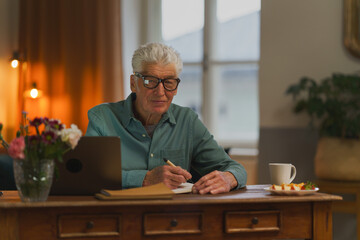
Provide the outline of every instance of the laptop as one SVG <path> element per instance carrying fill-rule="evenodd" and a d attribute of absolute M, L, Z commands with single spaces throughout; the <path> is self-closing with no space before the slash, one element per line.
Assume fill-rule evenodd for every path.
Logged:
<path fill-rule="evenodd" d="M 50 191 L 50 195 L 93 195 L 100 192 L 101 189 L 121 189 L 122 185 L 121 166 L 121 143 L 119 137 L 87 136 L 82 136 L 74 150 L 71 150 L 64 155 L 63 159 L 63 163 L 57 164 L 59 172 L 59 178 L 54 177 L 53 184 Z"/>

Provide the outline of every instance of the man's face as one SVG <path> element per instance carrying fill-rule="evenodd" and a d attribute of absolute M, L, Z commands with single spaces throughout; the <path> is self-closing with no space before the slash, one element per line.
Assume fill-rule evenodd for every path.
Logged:
<path fill-rule="evenodd" d="M 150 115 L 161 115 L 165 113 L 168 109 L 173 99 L 178 90 L 170 91 L 165 90 L 163 85 L 161 82 L 155 89 L 149 89 L 144 86 L 142 78 L 131 75 L 131 91 L 136 93 L 136 97 L 135 106 L 137 112 L 144 120 Z M 162 65 L 160 64 L 147 64 L 143 66 L 142 75 L 151 76 L 163 79 L 177 78 L 175 64 Z"/>

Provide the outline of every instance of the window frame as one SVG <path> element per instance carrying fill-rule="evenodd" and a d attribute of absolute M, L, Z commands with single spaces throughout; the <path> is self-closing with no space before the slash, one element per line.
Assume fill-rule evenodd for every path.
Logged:
<path fill-rule="evenodd" d="M 220 145 L 227 148 L 257 149 L 258 143 L 258 139 L 245 141 L 241 140 L 237 140 L 219 139 L 216 126 L 218 125 L 217 119 L 219 106 L 218 105 L 219 94 L 217 90 L 219 82 L 216 77 L 216 68 L 220 66 L 239 65 L 245 65 L 252 64 L 259 66 L 260 59 L 256 60 L 216 60 L 216 47 L 217 43 L 216 36 L 218 24 L 217 19 L 217 0 L 204 0 L 204 17 L 203 40 L 203 56 L 201 61 L 183 61 L 184 67 L 189 66 L 201 66 L 203 75 L 202 81 L 207 83 L 203 85 L 201 98 L 202 100 L 202 121 L 208 129 L 215 137 Z M 162 21 L 161 17 L 162 5 L 162 0 L 152 0 L 151 3 L 146 0 L 145 11 L 145 21 L 143 26 L 147 26 L 146 36 L 143 36 L 144 42 L 164 42 L 162 38 Z"/>

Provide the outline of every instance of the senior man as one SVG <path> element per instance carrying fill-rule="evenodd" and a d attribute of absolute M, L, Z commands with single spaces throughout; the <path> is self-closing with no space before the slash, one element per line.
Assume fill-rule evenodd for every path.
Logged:
<path fill-rule="evenodd" d="M 178 53 L 172 48 L 160 43 L 150 43 L 142 46 L 134 52 L 132 60 L 133 73 L 130 77 L 130 85 L 132 93 L 128 96 L 126 100 L 113 103 L 104 103 L 89 110 L 88 115 L 89 121 L 86 136 L 120 136 L 122 144 L 122 178 L 123 188 L 146 186 L 161 182 L 173 189 L 190 179 L 197 182 L 192 187 L 193 193 L 204 194 L 208 193 L 215 194 L 225 192 L 245 186 L 247 177 L 246 172 L 242 165 L 231 159 L 217 143 L 195 113 L 190 108 L 182 107 L 172 103 L 173 99 L 177 92 L 180 81 L 179 76 L 182 69 L 182 61 Z M 176 166 L 166 165 L 163 159 L 171 160 Z"/>

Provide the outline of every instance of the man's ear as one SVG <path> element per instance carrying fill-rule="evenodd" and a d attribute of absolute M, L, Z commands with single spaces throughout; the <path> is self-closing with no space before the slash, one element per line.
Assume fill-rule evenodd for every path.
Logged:
<path fill-rule="evenodd" d="M 130 78 L 130 87 L 132 92 L 136 92 L 137 87 L 136 86 L 136 81 L 135 83 L 136 80 L 134 75 L 131 75 Z"/>

